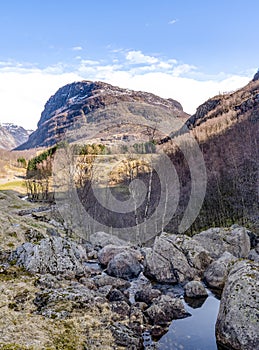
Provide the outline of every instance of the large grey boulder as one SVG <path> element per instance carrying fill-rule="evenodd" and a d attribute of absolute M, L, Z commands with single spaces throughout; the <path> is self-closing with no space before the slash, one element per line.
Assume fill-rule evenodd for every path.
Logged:
<path fill-rule="evenodd" d="M 241 258 L 247 258 L 251 247 L 249 232 L 246 228 L 235 225 L 229 228 L 211 228 L 198 234 L 193 237 L 205 250 L 209 252 L 210 256 L 215 259 L 219 258 L 224 252 L 228 252 L 236 257 Z"/>
<path fill-rule="evenodd" d="M 198 274 L 198 272 L 187 259 L 181 248 L 178 247 L 174 242 L 174 235 L 170 236 L 164 235 L 159 236 L 161 237 L 156 237 L 153 248 L 143 248 L 143 252 L 145 256 L 144 263 L 145 269 L 144 274 L 150 278 L 162 283 L 178 283 L 191 280 Z"/>
<path fill-rule="evenodd" d="M 197 269 L 200 273 L 201 275 L 213 260 L 210 255 L 208 251 L 196 240 L 188 236 L 184 235 L 175 234 L 171 234 L 170 239 L 176 247 L 182 251 L 186 257 L 190 265 Z"/>
<path fill-rule="evenodd" d="M 259 264 L 245 260 L 236 262 L 230 272 L 222 294 L 219 312 L 216 324 L 216 337 L 218 342 L 228 348 L 243 350 L 253 350 L 258 349 L 259 339 L 258 325 L 259 323 Z"/>
<path fill-rule="evenodd" d="M 238 260 L 238 259 L 231 254 L 227 252 L 225 252 L 222 256 L 211 264 L 207 269 L 204 274 L 205 281 L 210 287 L 215 288 L 221 289 L 223 288 L 227 278 L 229 272 L 234 263 Z"/>
<path fill-rule="evenodd" d="M 142 260 L 142 255 L 138 250 L 134 249 L 133 249 L 129 246 L 117 246 L 112 244 L 108 244 L 110 245 L 107 245 L 100 250 L 98 254 L 98 259 L 101 265 L 107 266 L 114 256 L 118 254 L 126 251 L 131 253 L 133 255 L 139 260 Z"/>
<path fill-rule="evenodd" d="M 16 261 L 16 264 L 23 267 L 30 272 L 35 273 L 43 273 L 41 274 L 49 273 L 54 275 L 61 274 L 84 275 L 90 273 L 84 263 L 87 259 L 87 255 L 86 251 L 82 246 L 77 244 L 77 243 L 66 238 L 56 237 L 50 237 L 40 241 L 39 244 L 25 243 L 18 247 L 11 255 L 10 259 Z"/>
<path fill-rule="evenodd" d="M 208 295 L 208 294 L 205 287 L 204 286 L 200 281 L 189 281 L 184 287 L 184 289 L 186 297 L 190 298 L 194 298 L 207 297 Z"/>
<path fill-rule="evenodd" d="M 107 273 L 112 276 L 122 278 L 127 280 L 138 276 L 142 270 L 142 266 L 136 256 L 130 252 L 125 251 L 115 255 L 110 261 L 107 267 Z"/>

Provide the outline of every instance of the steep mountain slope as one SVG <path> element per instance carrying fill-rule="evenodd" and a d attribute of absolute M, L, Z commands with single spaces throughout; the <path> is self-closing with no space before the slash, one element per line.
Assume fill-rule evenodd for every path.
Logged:
<path fill-rule="evenodd" d="M 164 119 L 172 121 L 174 117 L 183 118 L 187 119 L 188 115 L 184 113 L 180 103 L 171 99 L 164 99 L 149 93 L 143 92 L 138 92 L 113 86 L 112 85 L 100 82 L 82 81 L 69 84 L 59 89 L 47 102 L 38 124 L 38 129 L 30 136 L 28 141 L 22 145 L 18 147 L 19 150 L 37 147 L 51 146 L 61 139 L 70 127 L 86 122 L 90 128 L 95 124 L 102 121 L 117 120 L 119 124 L 127 123 L 138 124 L 139 122 L 149 118 L 146 111 L 134 110 L 133 105 L 135 104 L 158 107 L 164 108 L 166 116 L 162 116 L 162 120 L 153 120 L 159 122 Z M 108 111 L 109 106 L 113 109 Z M 96 110 L 101 113 L 95 114 Z M 103 115 L 100 111 L 104 111 Z"/>
<path fill-rule="evenodd" d="M 198 142 L 206 165 L 208 181 L 205 200 L 199 216 L 193 226 L 194 231 L 209 225 L 225 225 L 239 221 L 244 224 L 251 224 L 255 230 L 259 230 L 258 217 L 258 176 L 259 154 L 259 79 L 258 73 L 248 85 L 234 92 L 216 96 L 198 107 L 196 113 L 187 120 L 186 125 Z M 183 177 L 186 184 L 182 191 L 181 206 L 178 213 L 183 212 L 187 202 L 191 181 L 188 166 L 184 163 L 182 153 L 174 146 L 176 139 L 169 140 L 162 145 L 171 156 Z M 178 142 L 184 141 L 187 129 L 182 128 L 181 135 L 177 137 Z"/>
<path fill-rule="evenodd" d="M 6 149 L 9 150 L 14 148 L 18 146 L 27 141 L 28 138 L 32 131 L 30 130 L 25 130 L 23 127 L 15 125 L 11 123 L 3 123 L 1 124 L 0 125 L 0 148 Z"/>

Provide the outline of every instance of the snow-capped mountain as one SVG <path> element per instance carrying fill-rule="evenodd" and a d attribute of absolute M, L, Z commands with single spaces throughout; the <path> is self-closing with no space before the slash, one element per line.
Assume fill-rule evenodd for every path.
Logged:
<path fill-rule="evenodd" d="M 15 125 L 11 123 L 0 123 L 0 148 L 10 150 L 17 147 L 27 141 L 30 134 L 31 134 L 32 130 L 27 130 L 20 126 Z"/>

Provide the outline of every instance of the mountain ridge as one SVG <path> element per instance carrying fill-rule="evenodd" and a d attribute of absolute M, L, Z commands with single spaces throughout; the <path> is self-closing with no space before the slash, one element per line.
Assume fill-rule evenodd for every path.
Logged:
<path fill-rule="evenodd" d="M 68 129 L 77 123 L 84 123 L 90 126 L 97 122 L 93 117 L 94 113 L 103 111 L 109 107 L 113 107 L 115 111 L 119 104 L 139 104 L 143 103 L 147 106 L 161 107 L 168 114 L 170 111 L 172 118 L 183 118 L 185 121 L 189 115 L 184 112 L 180 103 L 172 99 L 165 99 L 150 93 L 125 89 L 102 82 L 94 82 L 85 80 L 68 84 L 60 88 L 47 102 L 39 120 L 37 130 L 30 136 L 28 141 L 16 149 L 20 150 L 30 148 L 51 146 L 58 142 L 64 135 Z M 122 123 L 131 118 L 132 124 L 139 122 L 140 112 L 132 111 L 132 109 L 127 111 L 129 119 L 125 119 L 123 113 L 120 117 Z M 102 117 L 108 119 L 112 117 L 110 113 Z M 147 118 L 143 112 L 141 117 Z"/>
<path fill-rule="evenodd" d="M 0 148 L 8 150 L 10 150 L 17 147 L 27 141 L 28 138 L 32 131 L 33 130 L 27 130 L 21 126 L 16 125 L 12 123 L 0 123 Z"/>

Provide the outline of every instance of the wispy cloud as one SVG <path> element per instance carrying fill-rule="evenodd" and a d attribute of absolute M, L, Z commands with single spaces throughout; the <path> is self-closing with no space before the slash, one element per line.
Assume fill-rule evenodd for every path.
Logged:
<path fill-rule="evenodd" d="M 74 51 L 79 51 L 83 50 L 83 47 L 79 46 L 76 46 L 71 49 Z"/>
<path fill-rule="evenodd" d="M 169 21 L 168 24 L 172 25 L 178 22 L 178 19 L 173 19 Z"/>

